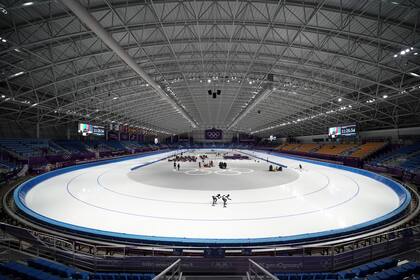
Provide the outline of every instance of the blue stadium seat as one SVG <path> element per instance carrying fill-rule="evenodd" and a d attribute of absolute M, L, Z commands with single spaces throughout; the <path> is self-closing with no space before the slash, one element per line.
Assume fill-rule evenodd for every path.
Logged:
<path fill-rule="evenodd" d="M 12 261 L 1 265 L 2 266 L 1 271 L 4 271 L 11 274 L 12 275 L 23 278 L 23 279 L 44 280 L 56 280 L 61 279 L 60 277 L 52 275 L 46 272 L 40 271 L 34 268 L 29 267 L 23 264 L 15 262 Z"/>

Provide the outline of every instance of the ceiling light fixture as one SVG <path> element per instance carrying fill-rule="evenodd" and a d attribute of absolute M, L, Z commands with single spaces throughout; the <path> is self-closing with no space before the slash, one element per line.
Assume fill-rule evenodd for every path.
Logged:
<path fill-rule="evenodd" d="M 30 6 L 34 4 L 34 2 L 26 2 L 21 5 L 23 6 Z"/>
<path fill-rule="evenodd" d="M 10 77 L 9 75 L 9 79 L 12 78 L 13 78 L 23 75 L 25 72 L 22 71 L 17 73 L 11 75 Z"/>

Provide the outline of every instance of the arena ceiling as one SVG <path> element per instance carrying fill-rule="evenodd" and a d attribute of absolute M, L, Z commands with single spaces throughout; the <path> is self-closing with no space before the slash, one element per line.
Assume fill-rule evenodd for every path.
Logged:
<path fill-rule="evenodd" d="M 22 1 L 0 0 L 0 117 L 2 121 L 32 122 L 44 125 L 56 125 L 79 121 L 106 124 L 113 122 L 133 125 L 171 134 L 213 127 L 262 135 L 305 135 L 325 132 L 328 126 L 357 123 L 362 130 L 420 125 L 420 62 L 419 1 L 409 0 L 231 1 L 150 1 L 126 0 L 122 1 L 100 0 Z M 207 91 L 221 90 L 221 94 L 213 98 Z"/>

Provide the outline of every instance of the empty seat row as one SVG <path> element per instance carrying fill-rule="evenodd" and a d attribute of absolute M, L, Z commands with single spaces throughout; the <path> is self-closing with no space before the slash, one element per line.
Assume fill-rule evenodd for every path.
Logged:
<path fill-rule="evenodd" d="M 338 273 L 341 279 L 350 279 L 355 277 L 356 276 L 360 278 L 365 277 L 376 272 L 378 272 L 382 270 L 391 268 L 396 266 L 398 262 L 397 260 L 389 258 L 385 258 L 383 259 L 378 260 L 365 264 L 361 265 L 346 271 L 340 272 Z"/>
<path fill-rule="evenodd" d="M 6 273 L 12 275 L 14 276 L 12 277 L 19 277 L 24 279 L 33 280 L 57 280 L 61 279 L 60 277 L 32 268 L 20 263 L 12 261 L 13 262 L 3 263 L 5 264 L 0 264 L 0 270 L 2 273 Z"/>
<path fill-rule="evenodd" d="M 94 280 L 152 280 L 155 276 L 155 274 L 147 273 L 97 273 L 93 274 L 90 274 L 89 279 Z"/>
<path fill-rule="evenodd" d="M 280 280 L 333 280 L 340 279 L 337 277 L 339 277 L 337 273 L 275 273 L 274 275 Z"/>
<path fill-rule="evenodd" d="M 96 280 L 152 280 L 156 275 L 152 273 L 122 273 L 114 272 L 94 273 L 84 272 L 68 266 L 43 259 L 38 258 L 36 259 L 31 259 L 27 261 L 28 265 L 18 262 L 11 262 L 0 264 L 0 275 L 3 274 L 11 275 L 15 277 L 20 277 L 24 279 L 35 280 L 75 279 L 89 280 L 87 279 Z M 1 276 L 0 280 L 2 280 Z"/>
<path fill-rule="evenodd" d="M 399 266 L 388 269 L 374 274 L 366 278 L 369 280 L 401 280 L 405 279 L 405 278 L 415 274 L 420 274 L 420 264 L 412 262 L 408 262 Z"/>
<path fill-rule="evenodd" d="M 27 261 L 28 265 L 31 267 L 50 273 L 64 278 L 81 279 L 88 279 L 88 273 L 84 272 L 80 272 L 77 270 L 68 266 L 61 264 L 60 264 L 43 259 L 32 259 Z"/>

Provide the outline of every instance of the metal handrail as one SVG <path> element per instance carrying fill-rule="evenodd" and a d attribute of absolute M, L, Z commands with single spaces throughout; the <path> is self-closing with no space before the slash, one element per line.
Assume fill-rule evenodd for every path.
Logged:
<path fill-rule="evenodd" d="M 166 276 L 166 274 L 174 269 L 177 269 L 175 270 L 174 270 L 169 278 L 167 278 L 167 280 L 174 279 L 171 277 L 174 277 L 177 273 L 181 273 L 180 270 L 180 265 L 181 259 L 179 259 L 177 260 L 152 279 L 153 280 L 155 280 L 164 279 L 162 278 Z"/>
<path fill-rule="evenodd" d="M 249 271 L 250 269 L 249 273 L 254 272 L 256 277 L 257 277 L 260 279 L 267 279 L 278 280 L 278 278 L 272 274 L 260 265 L 251 259 L 247 259 L 249 260 L 249 266 L 250 264 Z M 258 276 L 257 272 L 255 272 L 252 268 L 252 266 L 254 266 L 264 274 L 263 277 Z M 252 278 L 252 275 L 251 276 Z"/>
<path fill-rule="evenodd" d="M 143 244 L 118 244 L 110 242 L 100 241 L 90 239 L 59 232 L 51 231 L 42 226 L 24 220 L 13 212 L 8 206 L 6 200 L 6 196 L 4 196 L 3 201 L 4 208 L 8 215 L 17 220 L 23 223 L 27 223 L 44 235 L 49 235 L 58 239 L 61 238 L 74 240 L 81 243 L 86 243 L 86 245 L 97 246 L 108 246 L 111 248 L 119 248 L 134 247 L 138 248 L 144 246 L 143 250 L 152 247 L 156 249 L 171 249 L 175 248 L 190 249 L 198 249 L 198 250 L 207 248 L 208 247 L 186 246 L 175 246 Z M 405 219 L 384 229 L 383 228 L 376 231 L 365 234 L 338 240 L 334 242 L 330 241 L 326 241 L 322 243 L 314 244 L 309 244 L 301 246 L 297 246 L 287 245 L 289 247 L 281 246 L 282 249 L 294 249 L 313 248 L 332 247 L 337 244 L 341 246 L 368 238 L 374 238 L 389 233 L 401 231 L 398 229 L 386 232 L 385 231 L 401 225 L 411 219 L 419 213 L 420 207 L 418 206 L 413 213 L 412 213 Z M 257 246 L 252 246 L 232 247 L 235 249 L 270 249 L 274 250 L 279 249 L 279 245 L 261 245 Z M 35 230 L 26 229 L 30 232 Z M 226 246 L 221 248 L 229 249 Z M 416 192 L 417 200 L 419 198 Z M 10 189 L 8 193 L 12 192 Z M 95 245 L 91 244 L 95 242 Z M 0 223 L 1 224 L 7 224 L 5 223 Z"/>
<path fill-rule="evenodd" d="M 399 227 L 411 220 L 420 213 L 420 196 L 411 186 L 403 185 L 410 190 L 417 203 L 416 208 L 409 214 L 398 221 L 375 230 L 371 230 L 367 232 L 360 232 L 356 235 L 353 235 L 332 240 L 325 240 L 317 243 L 307 244 L 298 243 L 294 244 L 288 244 L 284 246 L 276 244 L 272 245 L 240 246 L 234 247 L 224 246 L 220 247 L 227 250 L 232 249 L 238 250 L 247 249 L 267 251 L 297 250 L 310 249 L 332 249 L 338 246 L 346 246 L 357 242 L 371 239 L 393 233 L 397 233 L 406 228 L 394 229 Z M 110 240 L 106 241 L 102 240 L 86 238 L 76 235 L 48 229 L 43 225 L 25 219 L 16 214 L 9 206 L 7 201 L 10 194 L 16 186 L 13 186 L 6 194 L 3 198 L 3 206 L 8 215 L 19 222 L 28 225 L 34 229 L 25 229 L 31 232 L 35 232 L 40 235 L 47 236 L 63 242 L 83 244 L 83 245 L 98 248 L 102 248 L 109 247 L 109 249 L 117 249 L 132 248 L 157 251 L 162 250 L 171 250 L 179 248 L 185 250 L 203 250 L 208 247 L 166 245 L 138 243 L 130 243 L 122 244 L 114 243 Z M 418 229 L 415 225 L 412 229 Z M 0 222 L 0 224 L 8 224 Z"/>

